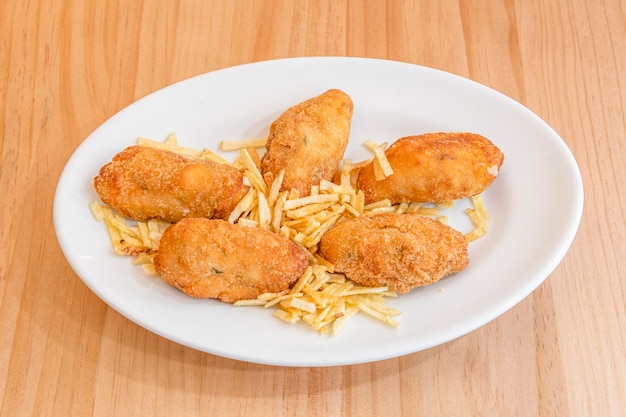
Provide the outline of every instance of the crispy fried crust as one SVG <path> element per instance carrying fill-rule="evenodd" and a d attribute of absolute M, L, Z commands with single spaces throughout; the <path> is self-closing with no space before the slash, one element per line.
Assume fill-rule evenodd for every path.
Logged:
<path fill-rule="evenodd" d="M 347 94 L 339 90 L 331 89 L 320 95 L 305 101 L 288 109 L 277 119 L 271 125 L 267 143 L 267 151 L 261 161 L 261 170 L 267 183 L 271 184 L 284 168 L 285 174 L 281 190 L 297 189 L 301 196 L 310 195 L 310 186 L 319 184 L 322 179 L 332 180 L 334 174 L 338 168 L 348 142 L 353 110 L 352 100 Z"/>
<path fill-rule="evenodd" d="M 288 239 L 262 228 L 249 228 L 231 224 L 223 220 L 197 219 L 187 218 L 167 228 L 161 239 L 158 252 L 154 259 L 155 269 L 170 285 L 195 298 L 216 298 L 229 303 L 244 299 L 252 299 L 265 292 L 276 292 L 289 288 L 304 272 L 308 265 L 308 258 L 304 249 Z"/>
<path fill-rule="evenodd" d="M 94 187 L 104 203 L 109 205 L 123 215 L 136 220 L 147 220 L 155 218 L 168 222 L 175 222 L 186 217 L 226 218 L 248 189 L 243 183 L 243 174 L 233 167 L 205 160 L 192 160 L 165 150 L 139 146 L 130 146 L 115 156 L 111 162 L 101 168 L 99 174 L 94 179 Z"/>
<path fill-rule="evenodd" d="M 460 232 L 433 219 L 413 214 L 384 213 L 372 216 L 362 216 L 339 223 L 322 237 L 319 250 L 321 255 L 333 264 L 336 271 L 345 273 L 348 278 L 365 286 L 387 286 L 391 289 L 404 294 L 414 287 L 427 285 L 435 282 L 447 275 L 463 270 L 469 263 L 468 245 L 464 237 Z"/>
<path fill-rule="evenodd" d="M 455 200 L 479 194 L 487 188 L 496 177 L 503 162 L 504 155 L 493 143 L 483 136 L 472 133 L 430 133 L 417 136 L 410 136 L 399 139 L 390 146 L 385 153 L 395 173 L 380 181 L 376 181 L 372 163 L 368 164 L 360 170 L 356 186 L 363 191 L 367 203 L 389 198 L 393 203 L 408 202 L 439 202 Z"/>

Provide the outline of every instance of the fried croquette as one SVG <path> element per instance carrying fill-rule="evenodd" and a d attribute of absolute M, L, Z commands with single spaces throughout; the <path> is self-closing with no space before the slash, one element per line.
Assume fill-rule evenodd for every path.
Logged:
<path fill-rule="evenodd" d="M 441 132 L 400 138 L 387 149 L 385 154 L 394 172 L 390 177 L 377 181 L 374 173 L 373 162 L 360 169 L 356 186 L 364 192 L 366 204 L 387 198 L 394 204 L 402 202 L 437 202 L 450 201 L 476 195 L 485 190 L 496 178 L 504 159 L 503 153 L 488 139 L 480 135 L 472 133 L 455 133 Z"/>
<path fill-rule="evenodd" d="M 242 299 L 252 299 L 263 293 L 276 292 L 287 289 L 304 273 L 309 263 L 305 250 L 292 241 L 263 228 L 251 228 L 235 225 L 223 220 L 200 218 L 186 218 L 166 229 L 160 241 L 158 252 L 154 259 L 155 270 L 170 285 L 193 297 L 200 298 L 217 298 L 225 302 L 232 303 Z"/>
<path fill-rule="evenodd" d="M 243 184 L 243 174 L 232 166 L 204 160 L 186 158 L 170 151 L 141 146 L 130 146 L 115 156 L 112 161 L 101 168 L 99 174 L 94 179 L 94 185 L 103 202 L 109 205 L 121 214 L 135 220 L 158 219 L 167 222 L 175 222 L 186 217 L 227 218 L 240 199 L 247 193 L 249 187 Z"/>
<path fill-rule="evenodd" d="M 383 213 L 372 216 L 362 216 L 341 222 L 335 226 L 322 237 L 319 249 L 320 255 L 333 264 L 336 272 L 342 272 L 350 279 L 363 285 L 372 287 L 385 286 L 400 293 L 406 293 L 414 287 L 427 285 L 435 282 L 447 275 L 463 270 L 469 263 L 468 245 L 462 233 L 434 219 L 414 214 Z"/>
<path fill-rule="evenodd" d="M 285 172 L 281 190 L 297 189 L 300 196 L 310 195 L 311 186 L 319 184 L 322 179 L 331 181 L 338 168 L 348 143 L 353 109 L 353 103 L 350 97 L 341 90 L 331 89 L 320 95 L 305 101 L 288 109 L 274 121 L 270 127 L 267 143 L 267 151 L 261 161 L 261 171 L 267 183 L 271 184 L 284 168 Z"/>

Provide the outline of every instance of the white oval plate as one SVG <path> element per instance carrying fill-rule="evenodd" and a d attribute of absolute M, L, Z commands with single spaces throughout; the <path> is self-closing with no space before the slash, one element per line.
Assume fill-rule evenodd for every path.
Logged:
<path fill-rule="evenodd" d="M 292 366 L 324 366 L 362 363 L 400 356 L 432 347 L 468 333 L 501 315 L 536 289 L 561 261 L 575 236 L 582 215 L 583 191 L 579 168 L 565 143 L 545 122 L 519 103 L 485 86 L 445 72 L 404 63 L 361 58 L 317 57 L 267 61 L 229 68 L 194 77 L 155 92 L 125 108 L 93 132 L 74 152 L 59 179 L 54 202 L 54 225 L 61 248 L 73 269 L 89 288 L 114 309 L 146 329 L 181 344 L 213 354 L 256 363 Z M 321 336 L 304 325 L 290 325 L 273 318 L 271 309 L 232 306 L 213 300 L 195 300 L 168 286 L 161 278 L 148 276 L 128 258 L 113 255 L 104 225 L 95 221 L 87 205 L 98 198 L 91 183 L 99 168 L 140 136 L 162 141 L 169 133 L 176 133 L 182 146 L 217 150 L 219 141 L 256 138 L 265 135 L 271 122 L 285 109 L 331 88 L 342 89 L 352 97 L 355 105 L 350 142 L 346 155 L 356 161 L 370 157 L 362 144 L 366 139 L 391 142 L 403 136 L 438 131 L 469 131 L 488 136 L 506 155 L 501 173 L 483 197 L 491 216 L 487 236 L 470 244 L 470 264 L 465 271 L 387 302 L 402 311 L 400 329 L 391 328 L 362 314 L 352 319 L 336 337 Z M 471 227 L 462 210 L 464 204 L 457 204 L 450 215 L 453 225 L 466 232 Z M 225 153 L 225 158 L 234 159 L 235 153 Z"/>

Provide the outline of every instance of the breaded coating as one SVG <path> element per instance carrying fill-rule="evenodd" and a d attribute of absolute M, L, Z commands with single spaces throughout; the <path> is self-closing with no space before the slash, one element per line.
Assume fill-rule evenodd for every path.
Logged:
<path fill-rule="evenodd" d="M 308 258 L 305 250 L 292 241 L 263 228 L 251 228 L 235 225 L 223 220 L 200 218 L 187 218 L 169 227 L 164 233 L 160 241 L 158 252 L 154 259 L 155 269 L 170 285 L 193 297 L 200 298 L 217 298 L 225 302 L 232 303 L 242 299 L 252 299 L 263 293 L 280 291 L 289 288 L 304 272 L 308 266 Z"/>
<path fill-rule="evenodd" d="M 319 184 L 322 179 L 331 181 L 342 159 L 348 142 L 353 110 L 352 99 L 345 93 L 336 89 L 331 89 L 320 95 L 305 101 L 288 109 L 277 119 L 271 125 L 267 142 L 267 151 L 261 161 L 261 171 L 267 183 L 271 184 L 284 168 L 285 174 L 281 190 L 297 189 L 302 197 L 309 195 L 311 186 Z"/>
<path fill-rule="evenodd" d="M 385 153 L 394 172 L 391 176 L 379 181 L 376 180 L 372 163 L 368 164 L 360 170 L 356 186 L 363 191 L 367 203 L 389 198 L 393 204 L 404 202 L 437 202 L 450 201 L 476 195 L 485 190 L 495 179 L 503 162 L 504 155 L 493 143 L 483 136 L 472 133 L 453 133 L 442 132 L 400 138 L 388 148 Z"/>
<path fill-rule="evenodd" d="M 463 270 L 469 263 L 468 245 L 462 233 L 433 219 L 415 214 L 384 213 L 372 216 L 362 216 L 339 223 L 322 237 L 319 249 L 320 255 L 333 264 L 336 272 L 343 272 L 347 277 L 360 284 L 373 287 L 386 286 L 400 293 L 406 293 L 414 287 L 427 285 L 435 282 L 447 275 Z"/>
<path fill-rule="evenodd" d="M 159 219 L 168 222 L 175 222 L 186 217 L 227 218 L 235 206 L 248 190 L 243 181 L 243 174 L 234 167 L 205 160 L 190 159 L 169 151 L 140 146 L 130 146 L 115 156 L 111 162 L 101 168 L 94 180 L 94 185 L 103 202 L 109 205 L 121 214 L 135 220 Z"/>

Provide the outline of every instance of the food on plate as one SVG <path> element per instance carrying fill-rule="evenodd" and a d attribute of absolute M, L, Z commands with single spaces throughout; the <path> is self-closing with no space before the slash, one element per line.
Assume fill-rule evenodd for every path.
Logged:
<path fill-rule="evenodd" d="M 131 146 L 114 156 L 112 161 L 101 168 L 99 173 L 94 179 L 94 187 L 104 203 L 109 205 L 121 214 L 135 220 L 157 219 L 167 222 L 175 222 L 186 217 L 227 218 L 232 210 L 247 192 L 249 187 L 243 184 L 243 173 L 228 164 L 220 164 L 209 160 L 188 158 L 169 151 L 146 146 Z"/>
<path fill-rule="evenodd" d="M 310 264 L 305 250 L 292 241 L 265 229 L 243 227 L 218 219 L 194 218 L 185 218 L 166 229 L 160 240 L 158 252 L 153 260 L 156 272 L 164 278 L 167 283 L 193 297 L 200 298 L 217 298 L 225 302 L 233 303 L 239 300 L 254 298 L 261 294 L 269 292 L 277 292 L 287 289 L 300 278 Z"/>
<path fill-rule="evenodd" d="M 435 282 L 468 266 L 468 243 L 485 235 L 490 218 L 480 195 L 496 178 L 504 159 L 502 152 L 485 137 L 472 133 L 432 133 L 400 138 L 389 147 L 367 139 L 364 144 L 372 153 L 372 159 L 356 163 L 343 157 L 350 133 L 353 104 L 351 98 L 335 88 L 287 109 L 271 124 L 268 138 L 221 142 L 220 149 L 240 152 L 232 163 L 207 149 L 199 150 L 179 146 L 174 134 L 161 143 L 139 137 L 137 144 L 117 154 L 93 180 L 104 205 L 94 201 L 90 206 L 95 218 L 105 223 L 115 253 L 134 256 L 147 273 L 160 275 L 169 285 L 195 298 L 214 298 L 239 306 L 275 307 L 274 316 L 288 323 L 304 322 L 320 333 L 336 334 L 349 319 L 361 311 L 393 327 L 399 327 L 398 310 L 385 305 L 386 299 Z M 452 208 L 457 200 L 467 198 L 472 205 L 464 210 L 474 227 L 465 234 L 451 227 L 446 210 Z"/>
<path fill-rule="evenodd" d="M 350 97 L 341 90 L 331 89 L 320 95 L 307 100 L 288 109 L 271 124 L 267 141 L 267 151 L 261 160 L 261 171 L 267 183 L 271 185 L 283 169 L 285 173 L 281 190 L 297 190 L 301 196 L 309 195 L 311 186 L 319 184 L 321 180 L 331 180 L 338 168 L 348 142 L 353 110 L 353 103 Z"/>
<path fill-rule="evenodd" d="M 462 133 L 443 132 L 404 137 L 397 140 L 384 152 L 394 174 L 377 179 L 375 171 L 375 160 L 360 169 L 357 180 L 357 188 L 364 192 L 366 204 L 388 198 L 392 203 L 409 202 L 440 202 L 460 199 L 479 194 L 487 188 L 496 178 L 504 159 L 503 153 L 488 139 L 475 133 Z"/>
<path fill-rule="evenodd" d="M 414 214 L 383 213 L 372 216 L 361 216 L 337 224 L 322 237 L 319 249 L 320 255 L 333 264 L 336 272 L 343 272 L 349 279 L 366 286 L 386 286 L 391 290 L 401 293 L 406 293 L 414 287 L 431 284 L 448 275 L 465 269 L 469 262 L 467 241 L 462 233 L 434 219 Z"/>

